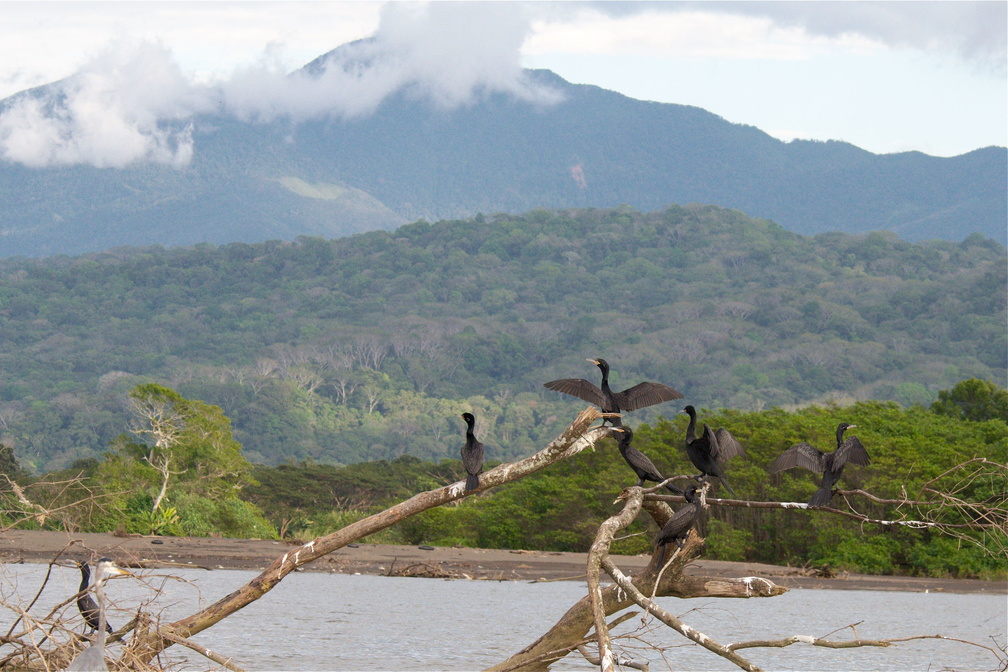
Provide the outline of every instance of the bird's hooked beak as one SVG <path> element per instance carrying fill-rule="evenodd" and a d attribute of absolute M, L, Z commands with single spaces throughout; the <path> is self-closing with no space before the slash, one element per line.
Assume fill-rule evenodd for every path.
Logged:
<path fill-rule="evenodd" d="M 851 425 L 848 425 L 847 429 L 855 428 L 858 426 L 854 424 L 849 424 Z"/>
<path fill-rule="evenodd" d="M 587 358 L 586 361 L 590 362 L 597 366 L 599 365 L 599 363 L 597 359 L 589 358 Z"/>

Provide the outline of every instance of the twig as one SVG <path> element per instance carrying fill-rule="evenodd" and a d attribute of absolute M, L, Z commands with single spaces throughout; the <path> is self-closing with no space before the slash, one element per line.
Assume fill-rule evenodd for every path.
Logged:
<path fill-rule="evenodd" d="M 809 636 L 793 636 L 772 640 L 751 640 L 727 645 L 727 648 L 733 651 L 746 648 L 783 648 L 796 643 L 804 643 L 821 647 L 837 649 L 867 647 L 888 647 L 893 644 L 915 640 L 936 639 L 952 641 L 973 646 L 987 650 L 994 654 L 1002 664 L 1008 661 L 1004 653 L 989 646 L 967 640 L 936 634 L 934 635 L 920 635 L 897 638 L 875 639 L 860 639 L 839 641 Z"/>
<path fill-rule="evenodd" d="M 939 528 L 959 528 L 974 529 L 986 527 L 999 527 L 993 523 L 986 525 L 978 523 L 955 524 L 918 520 L 889 520 L 872 518 L 863 514 L 825 506 L 813 507 L 803 502 L 788 502 L 756 501 L 722 498 L 708 498 L 707 502 L 711 505 L 741 508 L 778 509 L 816 511 L 823 511 L 848 517 L 863 523 L 869 523 L 887 526 L 904 526 L 916 529 Z M 679 495 L 647 494 L 646 498 L 650 500 L 670 502 L 678 502 L 685 501 L 683 497 Z"/>
<path fill-rule="evenodd" d="M 733 663 L 742 669 L 751 672 L 762 672 L 760 668 L 704 634 L 694 629 L 669 612 L 660 607 L 637 589 L 629 578 L 622 573 L 609 558 L 604 558 L 603 566 L 613 579 L 630 597 L 633 601 L 670 627 L 689 639 Z"/>

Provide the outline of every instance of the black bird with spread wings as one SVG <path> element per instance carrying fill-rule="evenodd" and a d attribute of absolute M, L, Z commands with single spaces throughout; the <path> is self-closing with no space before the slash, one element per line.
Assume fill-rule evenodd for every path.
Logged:
<path fill-rule="evenodd" d="M 627 426 L 618 426 L 611 429 L 618 434 L 618 444 L 621 455 L 638 477 L 637 486 L 643 486 L 646 481 L 652 481 L 656 483 L 660 483 L 665 480 L 661 475 L 651 460 L 639 450 L 630 445 L 633 439 L 633 431 Z M 683 494 L 682 490 L 669 483 L 664 487 L 675 494 Z"/>
<path fill-rule="evenodd" d="M 736 495 L 725 479 L 725 475 L 722 463 L 737 455 L 745 455 L 745 451 L 742 445 L 723 427 L 715 431 L 711 430 L 707 424 L 703 424 L 703 433 L 698 438 L 695 433 L 696 423 L 696 411 L 692 405 L 687 405 L 682 412 L 688 414 L 690 418 L 686 433 L 685 444 L 687 455 L 696 468 L 700 470 L 701 474 L 718 479 L 731 494 Z"/>
<path fill-rule="evenodd" d="M 544 383 L 545 388 L 576 397 L 600 407 L 604 413 L 614 413 L 627 412 L 683 397 L 680 392 L 664 384 L 652 382 L 642 382 L 621 392 L 613 392 L 608 383 L 610 368 L 605 359 L 590 359 L 586 360 L 593 363 L 601 370 L 602 375 L 601 388 L 584 379 L 560 379 Z M 603 419 L 603 426 L 607 419 L 613 427 L 622 425 L 619 418 Z"/>
<path fill-rule="evenodd" d="M 461 415 L 467 426 L 466 441 L 461 450 L 462 462 L 467 474 L 465 489 L 467 491 L 475 490 L 479 485 L 479 475 L 482 471 L 485 455 L 485 449 L 482 443 L 477 440 L 474 433 L 475 416 L 467 412 Z"/>
<path fill-rule="evenodd" d="M 849 436 L 845 441 L 844 436 L 845 430 L 856 427 L 856 425 L 841 422 L 836 429 L 836 450 L 827 455 L 806 442 L 802 442 L 793 446 L 775 459 L 768 468 L 769 473 L 776 473 L 783 470 L 799 467 L 823 474 L 821 484 L 809 502 L 809 506 L 826 506 L 831 502 L 833 485 L 839 480 L 844 467 L 848 462 L 866 467 L 870 462 L 870 456 L 857 436 Z"/>

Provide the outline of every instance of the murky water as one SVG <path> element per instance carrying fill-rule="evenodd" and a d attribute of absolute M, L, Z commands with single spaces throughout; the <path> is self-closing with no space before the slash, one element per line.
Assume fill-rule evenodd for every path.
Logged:
<path fill-rule="evenodd" d="M 259 601 L 193 638 L 249 670 L 474 670 L 498 663 L 535 640 L 586 592 L 583 582 L 526 583 L 398 578 L 304 572 L 291 575 Z M 660 598 L 660 605 L 721 643 L 796 635 L 852 639 L 852 623 L 861 638 L 891 638 L 939 634 L 993 646 L 1005 646 L 1008 599 L 1004 596 L 820 590 L 793 590 L 778 598 L 741 600 Z M 826 649 L 799 643 L 783 649 L 747 649 L 738 652 L 766 670 L 989 670 L 998 668 L 997 658 L 989 651 L 951 641 L 920 640 L 882 648 Z M 108 583 L 107 594 L 115 604 L 108 617 L 114 627 L 128 620 L 138 607 L 164 620 L 176 620 L 231 592 L 256 575 L 253 571 L 141 570 L 142 580 L 116 579 Z M 734 670 L 739 669 L 652 620 L 642 630 L 639 617 L 621 625 L 616 634 L 637 636 L 617 640 L 623 656 L 651 661 L 651 670 Z M 40 587 L 46 566 L 26 564 L 0 566 L 0 595 L 6 605 L 29 602 Z M 41 616 L 76 590 L 80 574 L 69 567 L 55 573 L 30 613 Z M 161 662 L 181 662 L 182 669 L 214 669 L 209 661 L 181 647 L 172 647 Z M 553 668 L 560 670 L 593 669 L 576 653 Z M 0 634 L 5 634 L 14 618 L 9 608 L 0 612 Z M 72 603 L 67 613 L 81 622 Z M 0 658 L 8 650 L 0 644 Z"/>

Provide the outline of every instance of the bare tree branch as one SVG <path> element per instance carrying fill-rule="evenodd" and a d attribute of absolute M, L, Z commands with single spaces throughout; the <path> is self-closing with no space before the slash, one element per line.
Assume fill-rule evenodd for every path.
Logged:
<path fill-rule="evenodd" d="M 589 594 L 570 608 L 552 628 L 530 645 L 489 670 L 493 672 L 516 670 L 527 672 L 547 670 L 552 663 L 566 656 L 591 628 L 596 627 L 596 637 L 604 638 L 603 630 L 599 630 L 600 612 L 608 616 L 635 604 L 625 587 L 618 584 L 602 588 L 597 586 L 599 578 L 590 578 Z M 764 579 L 747 578 L 733 579 L 685 576 L 682 571 L 698 553 L 704 541 L 693 532 L 687 539 L 682 550 L 670 560 L 659 584 L 656 554 L 647 568 L 628 580 L 639 594 L 684 597 L 769 597 L 782 594 L 787 590 Z M 673 513 L 666 504 L 642 495 L 661 486 L 645 490 L 635 486 L 622 491 L 620 498 L 628 502 L 621 512 L 605 522 L 593 547 L 599 562 L 611 575 L 615 572 L 623 576 L 608 557 L 604 539 L 609 539 L 643 508 L 662 526 Z M 600 646 L 600 662 L 613 661 L 611 650 L 608 657 Z M 589 578 L 595 570 L 590 565 L 596 560 L 590 555 Z"/>
<path fill-rule="evenodd" d="M 667 625 L 686 637 L 698 644 L 735 664 L 742 669 L 752 672 L 761 672 L 761 668 L 746 660 L 724 645 L 718 643 L 706 635 L 687 625 L 671 613 L 660 607 L 649 598 L 639 591 L 630 579 L 624 575 L 607 557 L 603 562 L 603 566 L 620 588 L 627 592 L 632 600 Z M 692 537 L 696 532 L 691 532 Z"/>
<path fill-rule="evenodd" d="M 280 557 L 252 581 L 195 614 L 158 629 L 143 637 L 136 650 L 139 659 L 146 662 L 173 643 L 173 638 L 187 638 L 210 627 L 232 613 L 256 600 L 274 587 L 288 574 L 298 568 L 354 541 L 386 528 L 420 512 L 523 477 L 559 460 L 573 456 L 609 434 L 608 429 L 588 429 L 592 422 L 601 417 L 599 410 L 591 406 L 581 413 L 563 433 L 542 450 L 530 457 L 513 463 L 505 463 L 484 473 L 476 490 L 466 492 L 463 480 L 435 490 L 423 492 L 384 511 L 351 524 L 329 535 L 315 539 Z"/>
<path fill-rule="evenodd" d="M 166 636 L 174 642 L 182 645 L 194 651 L 225 668 L 234 672 L 246 672 L 243 668 L 234 663 L 230 657 L 225 657 L 194 641 L 187 639 L 176 637 L 170 634 Z"/>

